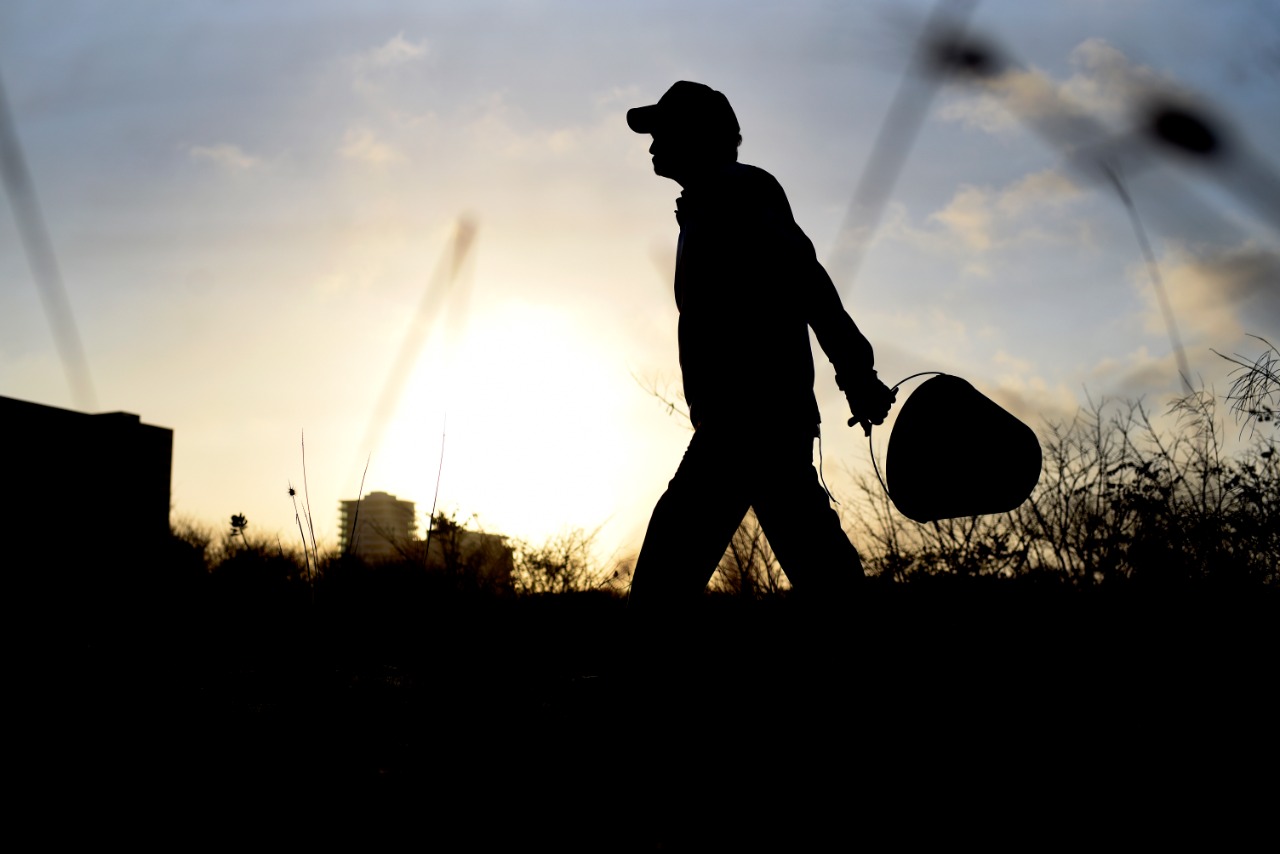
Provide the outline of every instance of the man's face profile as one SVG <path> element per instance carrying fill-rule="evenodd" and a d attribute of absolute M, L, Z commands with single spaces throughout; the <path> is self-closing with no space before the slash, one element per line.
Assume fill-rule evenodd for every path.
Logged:
<path fill-rule="evenodd" d="M 689 179 L 708 167 L 712 159 L 706 145 L 705 141 L 692 134 L 668 130 L 652 133 L 653 141 L 649 148 L 655 174 L 674 180 L 683 185 Z"/>
<path fill-rule="evenodd" d="M 670 172 L 673 153 L 677 146 L 669 135 L 654 133 L 652 137 L 652 142 L 649 149 L 655 174 L 664 177 L 672 178 L 676 177 Z"/>

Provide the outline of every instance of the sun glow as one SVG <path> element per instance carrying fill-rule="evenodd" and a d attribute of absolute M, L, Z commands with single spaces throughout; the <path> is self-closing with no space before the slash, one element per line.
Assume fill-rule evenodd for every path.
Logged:
<path fill-rule="evenodd" d="M 506 302 L 475 315 L 451 346 L 442 334 L 425 350 L 370 471 L 370 484 L 417 502 L 422 523 L 430 511 L 442 439 L 444 448 L 438 508 L 468 517 L 475 513 L 482 529 L 537 542 L 566 527 L 594 528 L 607 520 L 617 500 L 614 490 L 625 452 L 615 420 L 629 386 L 625 370 L 616 365 L 606 343 L 569 310 L 526 302 Z"/>

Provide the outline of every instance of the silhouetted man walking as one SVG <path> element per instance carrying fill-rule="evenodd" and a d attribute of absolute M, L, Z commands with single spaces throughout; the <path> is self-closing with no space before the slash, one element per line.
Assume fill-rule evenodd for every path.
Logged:
<path fill-rule="evenodd" d="M 747 511 L 752 507 L 796 593 L 810 597 L 844 597 L 864 575 L 859 555 L 843 531 L 813 465 L 813 443 L 819 432 L 819 411 L 813 390 L 814 366 L 808 331 L 812 327 L 857 420 L 866 425 L 883 423 L 895 396 L 875 375 L 872 348 L 842 306 L 835 287 L 817 259 L 812 244 L 796 224 L 781 186 L 767 171 L 736 162 L 741 129 L 726 96 L 702 84 L 679 81 L 656 104 L 631 109 L 626 116 L 631 130 L 654 137 L 650 149 L 655 173 L 681 184 L 676 214 L 680 229 L 675 280 L 679 349 L 685 397 L 695 431 L 683 459 L 653 513 L 635 569 L 629 602 L 634 613 L 655 615 L 698 600 Z"/>

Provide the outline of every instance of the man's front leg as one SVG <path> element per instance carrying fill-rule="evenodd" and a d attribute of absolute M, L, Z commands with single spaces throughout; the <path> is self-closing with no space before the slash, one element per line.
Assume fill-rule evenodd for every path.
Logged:
<path fill-rule="evenodd" d="M 749 499 L 739 482 L 742 461 L 731 459 L 734 455 L 700 432 L 695 434 L 675 475 L 654 509 L 634 571 L 629 599 L 629 608 L 638 611 L 689 607 L 698 600 L 716 569 L 733 534 L 749 508 Z"/>

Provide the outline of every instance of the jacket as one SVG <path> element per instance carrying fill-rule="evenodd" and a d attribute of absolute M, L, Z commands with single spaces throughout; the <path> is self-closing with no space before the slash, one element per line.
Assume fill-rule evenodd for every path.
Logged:
<path fill-rule="evenodd" d="M 817 435 L 820 414 L 814 392 L 814 364 L 808 329 L 812 329 L 841 382 L 859 380 L 873 370 L 873 348 L 843 307 L 834 284 L 817 259 L 812 243 L 795 222 L 782 186 L 765 170 L 735 162 L 680 194 L 676 215 L 681 228 L 674 287 L 679 314 L 679 351 L 685 398 L 695 427 L 714 420 L 748 422 L 755 425 L 803 428 Z"/>

